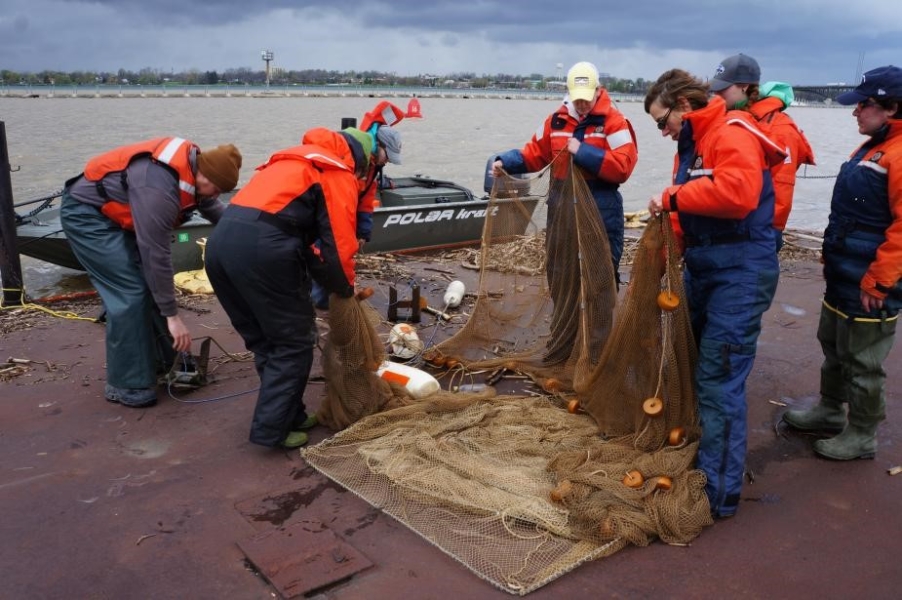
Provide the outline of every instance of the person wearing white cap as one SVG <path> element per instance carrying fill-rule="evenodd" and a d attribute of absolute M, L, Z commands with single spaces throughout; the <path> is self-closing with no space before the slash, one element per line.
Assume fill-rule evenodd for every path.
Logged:
<path fill-rule="evenodd" d="M 568 95 L 560 108 L 546 118 L 545 122 L 522 149 L 515 149 L 500 153 L 492 163 L 492 174 L 497 177 L 503 173 L 518 174 L 540 171 L 563 151 L 568 152 L 592 193 L 606 230 L 616 274 L 623 251 L 624 227 L 623 199 L 618 189 L 631 175 L 638 159 L 637 142 L 630 123 L 613 104 L 605 89 L 601 86 L 597 68 L 591 62 L 578 62 L 568 71 L 567 82 Z M 556 179 L 567 176 L 570 164 L 554 168 L 552 174 Z"/>
<path fill-rule="evenodd" d="M 875 458 L 877 448 L 876 427 L 886 418 L 885 371 L 883 364 L 892 348 L 902 302 L 902 126 L 902 69 L 891 65 L 866 71 L 856 89 L 836 97 L 838 104 L 853 105 L 859 133 L 869 137 L 841 167 L 834 186 L 828 223 L 824 235 L 822 258 L 826 286 L 817 334 L 824 356 L 820 372 L 820 401 L 810 408 L 789 410 L 781 417 L 789 426 L 802 431 L 839 433 L 833 437 L 815 440 L 812 447 L 818 455 L 835 460 Z"/>

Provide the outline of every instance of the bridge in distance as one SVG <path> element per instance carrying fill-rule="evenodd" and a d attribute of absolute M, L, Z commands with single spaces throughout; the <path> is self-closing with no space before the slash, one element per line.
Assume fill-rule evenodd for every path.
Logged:
<path fill-rule="evenodd" d="M 828 100 L 834 101 L 840 94 L 853 90 L 855 86 L 849 85 L 820 85 L 798 86 L 793 85 L 794 96 L 798 100 L 821 102 Z"/>

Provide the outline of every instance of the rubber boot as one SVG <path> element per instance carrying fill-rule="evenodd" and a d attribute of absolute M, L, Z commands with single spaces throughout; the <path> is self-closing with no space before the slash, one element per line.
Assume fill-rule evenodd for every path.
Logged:
<path fill-rule="evenodd" d="M 816 440 L 813 445 L 814 452 L 824 457 L 835 460 L 871 459 L 876 456 L 877 446 L 876 433 L 877 425 L 865 426 L 854 425 L 850 423 L 840 434 L 832 438 Z"/>
<path fill-rule="evenodd" d="M 782 415 L 782 420 L 795 429 L 802 431 L 814 431 L 841 432 L 846 424 L 846 415 L 842 405 L 829 398 L 822 397 L 819 403 L 806 410 L 788 410 Z"/>

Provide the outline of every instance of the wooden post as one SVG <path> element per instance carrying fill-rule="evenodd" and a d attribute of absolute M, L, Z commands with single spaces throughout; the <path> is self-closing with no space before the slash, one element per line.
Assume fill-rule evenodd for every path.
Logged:
<path fill-rule="evenodd" d="M 4 306 L 22 305 L 22 269 L 17 244 L 15 218 L 10 172 L 11 172 L 5 127 L 5 122 L 0 121 L 0 281 Z"/>

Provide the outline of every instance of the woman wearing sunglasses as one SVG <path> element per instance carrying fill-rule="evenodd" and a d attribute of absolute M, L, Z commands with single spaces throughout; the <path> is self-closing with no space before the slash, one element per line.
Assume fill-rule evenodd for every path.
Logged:
<path fill-rule="evenodd" d="M 725 101 L 719 96 L 709 97 L 708 85 L 685 71 L 676 69 L 664 72 L 646 94 L 644 109 L 656 122 L 660 132 L 678 142 L 672 185 L 650 200 L 648 208 L 654 217 L 667 211 L 684 247 L 684 280 L 693 331 L 698 348 L 696 391 L 702 429 L 696 466 L 707 475 L 706 491 L 714 517 L 729 517 L 736 513 L 742 485 L 746 450 L 747 424 L 745 383 L 753 365 L 763 312 L 769 308 L 778 280 L 778 268 L 773 224 L 774 194 L 769 167 L 785 158 L 785 154 L 748 119 L 728 115 Z"/>
<path fill-rule="evenodd" d="M 898 313 L 902 305 L 902 112 L 902 68 L 886 66 L 866 72 L 859 87 L 836 98 L 839 104 L 853 105 L 859 132 L 869 137 L 842 166 L 834 187 L 828 224 L 824 234 L 823 257 L 826 286 L 817 335 L 824 354 L 821 372 L 819 403 L 807 410 L 788 410 L 782 419 L 793 428 L 804 431 L 841 432 L 836 437 L 814 441 L 814 451 L 823 457 L 839 460 L 875 457 L 877 448 L 876 431 L 879 423 L 885 419 L 885 371 L 882 365 L 893 345 Z"/>

